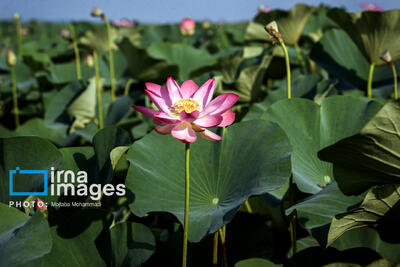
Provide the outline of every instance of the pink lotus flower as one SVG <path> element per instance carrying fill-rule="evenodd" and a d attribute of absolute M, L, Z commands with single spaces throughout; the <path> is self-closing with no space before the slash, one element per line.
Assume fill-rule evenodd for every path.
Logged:
<path fill-rule="evenodd" d="M 180 30 L 182 35 L 193 35 L 195 32 L 195 21 L 193 19 L 189 18 L 185 18 L 181 21 L 180 26 Z"/>
<path fill-rule="evenodd" d="M 220 95 L 211 101 L 214 92 L 215 84 L 215 79 L 210 79 L 199 88 L 192 80 L 184 81 L 180 88 L 173 78 L 169 77 L 167 81 L 167 86 L 168 90 L 159 85 L 152 83 L 146 83 L 147 90 L 144 90 L 159 110 L 155 110 L 140 106 L 132 106 L 137 110 L 143 114 L 154 119 L 154 123 L 162 126 L 154 129 L 161 134 L 167 134 L 171 133 L 173 137 L 184 143 L 191 143 L 196 141 L 197 137 L 196 132 L 206 139 L 212 141 L 217 141 L 223 138 L 206 128 L 218 127 L 222 127 L 230 125 L 235 121 L 235 114 L 231 109 L 240 96 L 232 93 L 227 93 Z"/>
<path fill-rule="evenodd" d="M 127 19 L 123 19 L 119 21 L 117 20 L 113 22 L 114 26 L 119 27 L 133 27 L 135 26 L 135 22 L 131 21 Z"/>
<path fill-rule="evenodd" d="M 261 5 L 258 7 L 257 13 L 259 14 L 262 13 L 267 13 L 271 11 L 271 8 L 267 6 Z"/>
<path fill-rule="evenodd" d="M 383 11 L 383 7 L 381 6 L 376 5 L 372 3 L 363 3 L 361 6 L 364 11 L 372 11 L 381 12 Z"/>
<path fill-rule="evenodd" d="M 70 31 L 66 29 L 61 29 L 60 32 L 61 37 L 65 38 L 66 39 L 70 38 Z"/>

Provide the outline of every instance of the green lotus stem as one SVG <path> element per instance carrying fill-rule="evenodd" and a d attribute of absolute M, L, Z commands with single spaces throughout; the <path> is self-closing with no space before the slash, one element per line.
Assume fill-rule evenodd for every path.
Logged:
<path fill-rule="evenodd" d="M 126 95 L 129 95 L 129 91 L 130 87 L 134 80 L 131 78 L 127 81 L 124 92 L 124 95 L 128 96 Z"/>
<path fill-rule="evenodd" d="M 253 211 L 249 202 L 247 198 L 244 203 L 246 208 L 248 212 L 252 214 L 253 212 Z"/>
<path fill-rule="evenodd" d="M 372 85 L 373 75 L 375 64 L 376 63 L 371 63 L 369 73 L 368 81 L 367 92 L 367 96 L 368 98 L 372 98 Z"/>
<path fill-rule="evenodd" d="M 216 231 L 214 234 L 213 252 L 213 267 L 217 267 L 218 265 L 218 245 L 219 231 Z"/>
<path fill-rule="evenodd" d="M 21 27 L 22 29 L 21 24 L 19 19 L 17 20 L 15 20 L 16 25 L 17 37 L 17 53 L 18 57 L 22 58 L 22 40 Z"/>
<path fill-rule="evenodd" d="M 102 103 L 101 86 L 100 81 L 100 77 L 98 61 L 98 56 L 97 51 L 94 50 L 93 54 L 94 56 L 95 77 L 95 82 L 97 94 L 97 98 L 98 114 L 99 125 L 99 129 L 102 129 L 103 127 L 103 118 Z"/>
<path fill-rule="evenodd" d="M 398 92 L 397 88 L 398 86 L 397 77 L 397 73 L 396 68 L 394 63 L 392 63 L 393 76 L 394 80 L 394 99 L 397 100 L 398 100 Z"/>
<path fill-rule="evenodd" d="M 227 267 L 228 267 L 227 255 L 226 242 L 226 226 L 222 227 L 224 228 L 219 229 L 219 232 L 221 243 L 223 250 L 223 258 L 224 266 Z"/>
<path fill-rule="evenodd" d="M 78 47 L 76 39 L 75 29 L 73 25 L 74 24 L 70 24 L 71 40 L 72 38 L 74 52 L 75 56 L 76 63 L 76 67 L 77 79 L 80 80 L 82 79 L 81 69 L 80 60 L 80 56 Z"/>
<path fill-rule="evenodd" d="M 295 255 L 297 250 L 297 242 L 296 223 L 297 219 L 295 213 L 290 221 L 289 227 L 290 235 L 292 246 L 292 255 Z M 289 184 L 290 182 L 289 189 L 289 198 L 290 206 L 294 205 L 295 204 L 294 195 L 294 191 L 293 187 L 295 186 L 295 183 L 293 175 L 290 176 Z"/>
<path fill-rule="evenodd" d="M 190 152 L 190 143 L 186 143 L 185 150 L 185 199 L 184 220 L 184 227 L 183 246 L 183 250 L 182 267 L 186 267 L 187 261 L 187 248 L 188 230 L 189 210 L 189 192 L 190 186 L 189 188 L 190 180 L 189 172 Z"/>
<path fill-rule="evenodd" d="M 16 81 L 14 65 L 10 67 L 11 71 L 11 78 L 12 86 L 13 104 L 15 120 L 15 125 L 16 129 L 18 129 L 20 125 L 19 114 L 18 101 L 17 90 Z"/>
<path fill-rule="evenodd" d="M 289 57 L 287 49 L 282 38 L 278 38 L 280 44 L 282 48 L 284 53 L 286 66 L 287 78 L 287 98 L 290 99 L 291 97 L 291 81 L 290 64 Z"/>
<path fill-rule="evenodd" d="M 304 68 L 305 64 L 304 59 L 301 52 L 299 45 L 296 42 L 294 45 L 296 51 L 297 57 L 302 67 L 303 66 Z"/>
<path fill-rule="evenodd" d="M 295 255 L 297 250 L 296 230 L 296 217 L 295 214 L 293 218 L 290 222 L 290 227 L 289 225 L 290 232 L 290 236 L 292 244 L 292 255 Z"/>
<path fill-rule="evenodd" d="M 109 20 L 107 16 L 104 16 L 104 19 L 106 23 L 107 32 L 108 40 L 109 60 L 110 76 L 111 86 L 111 90 L 112 102 L 114 102 L 116 98 L 115 85 L 115 80 L 114 63 L 112 47 L 112 41 L 111 26 Z"/>

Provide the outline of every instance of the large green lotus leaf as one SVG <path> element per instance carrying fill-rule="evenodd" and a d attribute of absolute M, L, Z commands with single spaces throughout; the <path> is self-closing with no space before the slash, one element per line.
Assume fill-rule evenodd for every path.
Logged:
<path fill-rule="evenodd" d="M 83 45 L 88 47 L 96 51 L 100 55 L 108 51 L 109 50 L 108 45 L 108 38 L 106 26 L 104 24 L 104 27 L 96 27 L 93 29 L 86 32 L 85 35 L 80 38 L 79 42 Z M 112 27 L 111 33 L 111 37 L 113 41 L 112 44 L 112 49 L 116 51 L 117 47 L 114 42 L 114 41 L 117 37 L 117 31 L 113 28 Z"/>
<path fill-rule="evenodd" d="M 27 217 L 24 222 L 19 219 L 16 221 L 16 217 L 22 217 L 21 215 L 17 215 L 16 212 L 11 212 L 7 211 L 4 213 L 2 212 L 1 216 L 7 215 L 11 215 L 10 219 L 17 223 L 12 228 L 0 235 L 0 266 L 24 266 L 32 261 L 42 257 L 50 252 L 52 245 L 49 226 L 47 221 L 41 213 L 37 213 L 28 219 Z M 5 218 L 1 221 L 8 220 L 8 218 Z"/>
<path fill-rule="evenodd" d="M 140 47 L 144 48 L 148 47 L 153 44 L 156 43 L 166 42 L 167 41 L 176 43 L 181 42 L 182 42 L 182 35 L 180 32 L 179 26 L 177 25 L 149 25 L 149 26 L 145 28 L 142 36 L 141 41 Z"/>
<path fill-rule="evenodd" d="M 217 61 L 215 57 L 211 55 L 205 50 L 197 49 L 187 44 L 175 43 L 156 43 L 147 48 L 146 50 L 150 57 L 156 59 L 165 60 L 168 64 L 177 66 L 179 71 L 179 80 L 186 80 L 190 78 L 190 74 L 194 71 L 207 66 L 211 66 L 217 63 Z"/>
<path fill-rule="evenodd" d="M 68 121 L 67 119 L 63 120 L 64 119 L 60 117 L 63 115 L 67 108 L 78 95 L 83 92 L 84 89 L 86 89 L 86 85 L 82 82 L 77 81 L 73 81 L 61 89 L 55 96 L 51 98 L 49 102 L 46 106 L 45 117 L 45 124 L 50 127 L 57 129 L 57 128 L 61 128 L 61 129 L 65 128 L 65 124 L 62 124 L 63 121 Z"/>
<path fill-rule="evenodd" d="M 134 78 L 143 81 L 156 81 L 165 82 L 165 79 L 169 76 L 176 76 L 177 70 L 176 66 L 171 67 L 167 62 L 163 61 L 156 60 L 150 57 L 144 48 L 139 48 L 135 46 L 125 37 L 118 45 L 120 50 L 121 50 L 127 60 L 128 67 L 131 75 Z"/>
<path fill-rule="evenodd" d="M 68 137 L 66 134 L 66 127 L 62 128 L 60 127 L 56 130 L 47 126 L 42 118 L 33 118 L 23 123 L 17 131 L 11 131 L 4 127 L 0 125 L 0 136 L 3 138 L 9 137 L 24 136 L 37 136 L 49 140 L 55 144 L 59 146 L 64 146 L 68 141 Z"/>
<path fill-rule="evenodd" d="M 74 121 L 71 126 L 70 133 L 72 133 L 78 129 L 84 128 L 88 124 L 95 118 L 97 109 L 97 95 L 96 82 L 95 77 L 89 80 L 89 84 L 85 90 L 76 98 L 74 100 L 68 107 L 66 113 L 74 117 Z M 103 83 L 105 79 L 100 79 L 100 87 L 102 88 Z M 104 108 L 107 106 L 103 106 Z"/>
<path fill-rule="evenodd" d="M 235 73 L 239 71 L 239 69 L 229 69 L 225 71 L 227 76 L 222 79 L 215 78 L 217 79 L 216 89 L 218 93 L 226 93 L 230 92 L 239 95 L 240 99 L 238 100 L 244 102 L 249 102 L 256 99 L 261 89 L 262 84 L 264 79 L 264 75 L 273 58 L 271 55 L 262 55 L 259 64 L 250 66 L 242 69 L 240 71 L 237 78 L 235 76 L 235 81 L 227 80 L 230 82 L 226 84 L 221 80 L 226 80 L 232 77 L 231 73 L 235 72 Z M 235 64 L 230 67 L 240 67 Z"/>
<path fill-rule="evenodd" d="M 111 151 L 116 147 L 130 145 L 131 143 L 130 136 L 129 132 L 124 129 L 113 126 L 109 126 L 99 131 L 93 138 L 93 143 L 95 154 L 97 160 L 99 175 L 101 180 L 97 182 L 104 184 L 110 182 L 112 179 L 112 175 L 113 171 L 110 156 Z"/>
<path fill-rule="evenodd" d="M 256 120 L 235 124 L 226 129 L 226 134 L 221 142 L 210 142 L 200 138 L 191 146 L 190 165 L 191 181 L 189 223 L 189 241 L 199 241 L 207 234 L 214 232 L 230 221 L 243 202 L 251 195 L 261 194 L 278 188 L 286 182 L 290 175 L 290 163 L 291 147 L 283 130 L 275 124 L 261 120 Z M 129 168 L 126 185 L 134 194 L 135 201 L 129 206 L 136 215 L 143 216 L 148 212 L 163 211 L 173 213 L 182 223 L 184 215 L 184 163 L 185 146 L 171 136 L 158 135 L 155 131 L 136 142 L 128 150 L 127 158 L 131 164 Z"/>
<path fill-rule="evenodd" d="M 337 263 L 333 263 L 326 265 L 322 266 L 325 267 L 364 267 L 362 266 L 369 267 L 396 267 L 399 265 L 395 263 L 386 259 L 380 259 L 378 260 L 373 262 L 367 265 L 362 265 L 351 263 L 347 263 L 341 262 Z"/>
<path fill-rule="evenodd" d="M 341 237 L 334 241 L 331 246 L 340 250 L 343 250 L 362 247 L 367 248 L 374 250 L 378 253 L 384 258 L 388 259 L 397 263 L 400 263 L 400 254 L 398 253 L 400 250 L 400 244 L 394 244 L 383 241 L 379 236 L 379 233 L 373 229 L 369 228 L 358 228 L 345 232 Z"/>
<path fill-rule="evenodd" d="M 81 146 L 79 147 L 70 147 L 60 148 L 59 151 L 62 155 L 62 163 L 56 171 L 71 171 L 76 174 L 80 171 L 86 171 L 88 178 L 88 185 L 94 182 L 98 175 L 96 165 L 96 160 L 94 156 L 94 151 L 93 147 L 89 146 Z M 69 194 L 67 196 L 61 195 L 61 196 L 48 194 L 48 196 L 42 196 L 39 198 L 46 203 L 55 202 L 70 202 L 78 201 L 84 202 L 85 198 L 78 196 L 74 197 Z M 61 177 L 61 183 L 65 183 L 62 175 Z M 53 184 L 58 184 L 57 178 Z M 61 192 L 65 192 L 63 188 L 61 188 Z M 55 209 L 58 209 L 58 207 L 51 206 Z M 75 186 L 79 182 L 75 181 Z"/>
<path fill-rule="evenodd" d="M 287 97 L 286 80 L 283 80 L 280 87 L 267 90 L 268 94 L 262 102 L 253 104 L 246 115 L 243 120 L 259 119 L 268 108 L 274 103 L 279 100 L 286 99 Z M 304 97 L 309 94 L 313 95 L 311 91 L 315 90 L 322 78 L 321 75 L 317 74 L 304 75 L 299 73 L 294 72 L 291 81 L 292 97 Z"/>
<path fill-rule="evenodd" d="M 118 29 L 119 39 L 127 38 L 132 44 L 138 47 L 140 46 L 141 38 L 142 40 L 142 35 L 140 27 L 135 27 L 131 28 L 127 27 L 123 27 Z"/>
<path fill-rule="evenodd" d="M 105 216 L 107 214 L 105 211 L 97 209 L 85 209 L 70 217 L 59 225 L 51 227 L 50 231 L 53 242 L 53 245 L 49 254 L 34 262 L 30 266 L 59 266 L 63 267 L 76 266 L 97 266 L 101 267 L 106 265 L 99 252 L 96 246 L 95 240 L 97 239 L 104 227 L 109 227 L 109 223 Z"/>
<path fill-rule="evenodd" d="M 113 51 L 114 67 L 114 74 L 116 86 L 125 86 L 125 82 L 127 80 L 123 77 L 128 67 L 128 63 L 126 59 L 124 54 L 121 51 L 117 50 L 118 51 Z M 111 86 L 110 74 L 109 67 L 109 53 L 106 53 L 103 57 L 103 58 L 99 63 L 99 66 L 101 61 L 103 61 L 105 65 L 100 69 L 100 66 L 99 67 L 100 75 L 105 78 L 105 86 Z"/>
<path fill-rule="evenodd" d="M 345 83 L 348 87 L 361 87 L 366 86 L 369 72 L 369 65 L 370 65 L 354 42 L 344 30 L 336 29 L 331 29 L 325 33 L 319 42 L 314 45 L 310 53 L 310 58 L 325 69 L 332 75 Z M 382 82 L 387 81 L 392 82 L 392 72 L 385 66 L 375 68 L 373 79 L 374 82 Z"/>
<path fill-rule="evenodd" d="M 355 134 L 372 118 L 381 107 L 381 104 L 366 98 L 361 98 L 346 96 L 333 96 L 322 100 L 320 105 L 305 99 L 289 99 L 281 100 L 271 105 L 267 111 L 263 114 L 262 118 L 268 120 L 278 123 L 285 131 L 293 145 L 292 168 L 293 173 L 296 183 L 301 190 L 308 193 L 316 193 L 322 189 L 317 184 L 324 185 L 326 179 L 332 179 L 333 175 L 332 170 L 332 165 L 318 159 L 317 154 L 320 149 L 336 142 L 341 139 Z"/>
<path fill-rule="evenodd" d="M 0 213 L 1 217 L 6 218 L 8 218 L 6 220 L 2 220 L 0 223 L 0 236 L 14 227 L 18 225 L 23 225 L 29 218 L 26 214 L 20 211 L 13 207 L 9 207 L 9 206 L 2 203 L 0 203 Z"/>
<path fill-rule="evenodd" d="M 223 30 L 227 33 L 232 36 L 233 41 L 236 43 L 243 44 L 245 41 L 245 34 L 247 26 L 247 23 L 241 22 L 240 23 L 236 23 L 224 25 Z"/>
<path fill-rule="evenodd" d="M 327 15 L 327 13 L 329 9 L 327 6 L 322 6 L 322 5 L 316 8 L 319 9 L 311 15 L 307 21 L 304 27 L 302 34 L 308 36 L 315 42 L 319 41 L 322 36 L 324 35 L 325 31 L 331 28 L 336 27 L 337 27 L 337 24 L 330 19 Z"/>
<path fill-rule="evenodd" d="M 112 253 L 112 266 L 127 266 L 138 267 L 148 259 L 154 253 L 156 246 L 154 235 L 149 228 L 142 224 L 132 222 L 118 223 L 113 227 L 110 230 Z"/>
<path fill-rule="evenodd" d="M 75 61 L 72 62 L 52 64 L 47 68 L 47 72 L 38 72 L 36 75 L 39 77 L 43 76 L 47 78 L 50 82 L 58 84 L 62 84 L 77 80 L 76 65 Z M 115 66 L 114 66 L 116 82 L 121 83 L 121 78 L 126 70 L 127 64 L 125 59 L 123 55 L 120 51 L 114 51 L 114 58 Z M 102 57 L 99 57 L 98 63 L 100 76 L 105 79 L 104 85 L 110 86 L 110 76 L 108 58 L 108 53 Z M 83 81 L 87 81 L 95 75 L 94 67 L 90 67 L 83 61 L 81 61 L 81 72 Z"/>
<path fill-rule="evenodd" d="M 131 108 L 132 104 L 132 100 L 129 96 L 123 95 L 125 96 L 120 96 L 116 98 L 116 99 L 109 107 L 107 112 L 107 116 L 105 120 L 105 125 L 112 125 L 116 124 L 129 114 L 133 109 Z"/>
<path fill-rule="evenodd" d="M 271 262 L 268 260 L 261 258 L 250 258 L 252 259 L 248 259 L 240 261 L 235 264 L 235 267 L 274 267 L 283 266 L 280 264 L 275 264 Z"/>
<path fill-rule="evenodd" d="M 392 102 L 388 102 L 367 125 L 358 134 L 340 141 L 333 145 L 325 148 L 318 154 L 321 159 L 333 163 L 333 168 L 334 176 L 342 192 L 348 195 L 355 194 L 359 194 L 373 186 L 383 184 L 399 183 L 400 179 L 400 133 L 400 107 L 398 103 Z"/>
<path fill-rule="evenodd" d="M 286 262 L 284 266 L 287 267 L 309 266 L 316 267 L 336 266 L 337 267 L 350 267 L 371 266 L 367 265 L 381 258 L 379 254 L 370 248 L 362 247 L 353 248 L 342 251 L 330 247 L 326 248 L 318 246 L 320 247 L 311 247 L 301 251 L 297 253 Z"/>
<path fill-rule="evenodd" d="M 375 226 L 381 222 L 383 218 L 391 212 L 392 221 L 395 217 L 399 218 L 400 212 L 398 206 L 400 199 L 400 186 L 390 184 L 373 188 L 366 196 L 363 202 L 358 208 L 346 213 L 338 214 L 333 218 L 328 235 L 328 245 L 332 244 L 333 242 L 345 232 L 352 229 L 371 226 Z M 394 236 L 394 233 L 390 234 Z"/>
<path fill-rule="evenodd" d="M 347 13 L 344 9 L 334 8 L 328 12 L 328 16 L 344 29 L 362 52 L 367 60 L 371 63 L 379 65 L 385 65 L 386 63 L 379 58 L 386 50 L 390 51 L 393 60 L 396 61 L 400 59 L 400 46 L 398 45 L 400 42 L 400 10 L 391 10 L 383 12 L 359 12 L 351 14 Z"/>
<path fill-rule="evenodd" d="M 47 141 L 38 137 L 31 136 L 27 137 L 0 138 L 0 157 L 1 161 L 0 170 L 0 202 L 7 203 L 12 200 L 17 201 L 23 200 L 28 196 L 9 196 L 9 170 L 15 170 L 17 166 L 22 170 L 48 170 L 52 167 L 56 168 L 61 164 L 62 158 L 61 154 L 54 145 Z M 14 174 L 13 177 L 14 192 L 42 192 L 44 180 L 43 174 Z"/>
<path fill-rule="evenodd" d="M 76 65 L 75 61 L 72 62 L 62 63 L 53 64 L 55 63 L 50 64 L 48 68 L 47 67 L 48 72 L 39 72 L 35 75 L 39 76 L 45 76 L 50 82 L 58 84 L 62 84 L 77 80 Z M 82 61 L 81 64 L 81 72 L 83 80 L 87 80 L 93 76 L 94 76 L 94 68 L 89 66 Z M 106 66 L 102 58 L 99 61 L 99 68 L 102 75 L 106 73 L 105 68 L 106 70 Z"/>
<path fill-rule="evenodd" d="M 27 92 L 28 89 L 35 83 L 35 79 L 30 69 L 27 65 L 20 61 L 17 61 L 16 65 L 14 67 L 15 75 L 17 86 L 18 89 L 23 92 Z M 2 75 L 2 92 L 11 92 L 11 76 L 9 72 L 7 75 Z M 10 71 L 10 68 L 6 63 L 5 66 L 1 66 L 0 68 L 5 70 Z"/>
<path fill-rule="evenodd" d="M 278 10 L 274 10 L 268 13 L 262 12 L 254 18 L 254 22 L 251 22 L 246 30 L 246 40 L 250 40 L 267 41 L 268 39 L 267 35 L 264 29 L 264 26 L 271 22 L 275 20 L 277 23 L 279 31 L 284 41 L 288 45 L 292 45 L 297 44 L 299 40 L 304 27 L 309 17 L 315 10 L 315 8 L 302 4 L 298 4 L 288 11 Z"/>
<path fill-rule="evenodd" d="M 307 229 L 311 229 L 326 225 L 331 222 L 335 215 L 345 212 L 355 205 L 361 202 L 364 196 L 352 196 L 354 197 L 345 196 L 339 189 L 336 182 L 334 180 L 318 193 L 295 205 L 286 210 L 286 214 L 290 214 L 292 211 L 297 210 L 298 219 L 299 223 Z"/>

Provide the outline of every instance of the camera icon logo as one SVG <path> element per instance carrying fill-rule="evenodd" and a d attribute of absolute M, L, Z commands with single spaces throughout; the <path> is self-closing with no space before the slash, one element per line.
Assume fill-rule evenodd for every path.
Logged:
<path fill-rule="evenodd" d="M 44 196 L 48 195 L 48 171 L 46 170 L 22 170 L 21 171 L 19 167 L 16 167 L 15 170 L 9 170 L 9 195 L 12 196 L 32 196 L 30 195 L 37 196 Z M 13 184 L 14 176 L 17 174 L 42 174 L 43 176 L 44 191 L 42 192 L 14 192 Z"/>

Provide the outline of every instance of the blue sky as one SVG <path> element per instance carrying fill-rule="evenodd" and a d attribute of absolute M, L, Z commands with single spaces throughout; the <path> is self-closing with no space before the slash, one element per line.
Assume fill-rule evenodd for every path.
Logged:
<path fill-rule="evenodd" d="M 391 9 L 400 8 L 400 0 L 378 0 L 374 1 L 352 0 L 319 1 L 307 0 L 301 1 L 291 0 L 1 0 L 0 5 L 0 19 L 11 19 L 13 12 L 19 12 L 23 20 L 34 19 L 53 21 L 88 20 L 94 20 L 89 14 L 93 6 L 97 6 L 103 10 L 110 19 L 119 19 L 124 17 L 137 20 L 143 23 L 155 23 L 176 22 L 180 21 L 183 17 L 188 16 L 198 20 L 203 20 L 208 19 L 215 22 L 222 21 L 230 22 L 251 19 L 254 15 L 258 6 L 262 4 L 274 8 L 288 9 L 295 4 L 300 2 L 304 3 L 317 5 L 322 2 L 326 4 L 338 6 L 345 6 L 351 11 L 358 11 L 363 2 L 369 2 L 384 6 L 384 10 Z"/>

